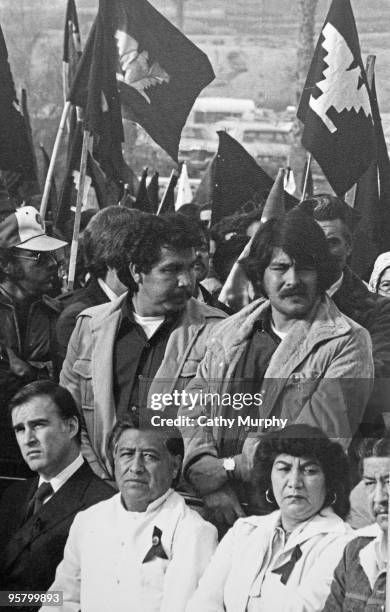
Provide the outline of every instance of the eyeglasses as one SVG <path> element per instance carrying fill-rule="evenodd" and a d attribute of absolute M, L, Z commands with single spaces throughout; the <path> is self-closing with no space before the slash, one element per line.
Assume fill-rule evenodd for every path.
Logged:
<path fill-rule="evenodd" d="M 54 254 L 50 252 L 39 252 L 35 255 L 20 255 L 18 254 L 14 256 L 18 259 L 22 259 L 32 261 L 38 265 L 49 264 L 55 264 L 57 267 L 58 263 Z"/>

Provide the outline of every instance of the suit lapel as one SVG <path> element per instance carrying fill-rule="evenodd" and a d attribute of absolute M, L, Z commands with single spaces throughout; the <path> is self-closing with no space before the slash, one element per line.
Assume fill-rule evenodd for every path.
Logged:
<path fill-rule="evenodd" d="M 42 506 L 41 510 L 31 517 L 23 524 L 16 531 L 7 544 L 4 556 L 8 567 L 13 563 L 28 545 L 48 531 L 54 528 L 57 524 L 65 519 L 70 515 L 82 509 L 83 505 L 83 495 L 85 490 L 89 483 L 90 475 L 90 468 L 84 463 L 68 481 L 53 496 L 47 503 Z M 36 478 L 35 486 L 31 488 L 30 493 L 25 505 L 27 509 L 28 503 L 36 489 L 38 480 Z"/>

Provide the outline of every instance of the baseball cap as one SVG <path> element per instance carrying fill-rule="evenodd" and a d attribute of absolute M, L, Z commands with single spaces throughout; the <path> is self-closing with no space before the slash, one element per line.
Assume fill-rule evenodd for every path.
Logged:
<path fill-rule="evenodd" d="M 7 217 L 0 225 L 0 248 L 14 248 L 25 249 L 33 251 L 54 251 L 68 244 L 61 240 L 48 236 L 45 232 L 45 226 L 37 210 L 32 206 L 25 206 L 18 209 L 12 214 Z"/>

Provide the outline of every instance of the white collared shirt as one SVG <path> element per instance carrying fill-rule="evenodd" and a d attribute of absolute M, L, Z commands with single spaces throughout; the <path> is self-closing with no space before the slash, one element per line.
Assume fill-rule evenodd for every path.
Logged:
<path fill-rule="evenodd" d="M 343 272 L 340 277 L 336 280 L 336 282 L 331 285 L 332 286 L 328 288 L 326 292 L 329 297 L 333 297 L 334 294 L 338 291 L 342 284 L 344 276 Z"/>
<path fill-rule="evenodd" d="M 43 482 L 49 482 L 53 489 L 53 494 L 45 499 L 43 503 L 45 504 L 66 482 L 83 464 L 84 461 L 80 452 L 76 459 L 57 475 L 51 479 L 47 480 L 40 476 L 38 484 L 38 488 Z"/>
<path fill-rule="evenodd" d="M 103 292 L 104 292 L 111 302 L 115 301 L 119 296 L 100 278 L 98 278 L 97 281 L 99 285 Z"/>
<path fill-rule="evenodd" d="M 374 537 L 370 542 L 359 551 L 359 558 L 360 564 L 366 575 L 372 589 L 373 589 L 376 581 L 381 573 L 385 572 L 387 568 L 386 549 L 386 543 L 383 538 L 387 537 L 377 524 L 375 524 L 365 527 L 355 532 L 355 537 L 359 536 Z"/>

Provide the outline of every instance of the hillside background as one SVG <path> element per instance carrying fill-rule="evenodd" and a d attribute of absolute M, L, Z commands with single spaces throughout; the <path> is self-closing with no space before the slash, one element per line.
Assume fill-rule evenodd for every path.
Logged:
<path fill-rule="evenodd" d="M 204 91 L 202 95 L 244 97 L 252 98 L 261 106 L 280 110 L 297 102 L 296 79 L 296 54 L 298 31 L 296 2 L 286 0 L 183 0 L 184 14 L 184 32 L 208 54 L 217 76 L 216 81 Z M 11 66 L 18 92 L 23 85 L 27 90 L 35 145 L 42 143 L 51 151 L 63 104 L 61 59 L 63 28 L 66 0 L 0 0 L 0 21 L 8 48 Z M 376 74 L 379 103 L 383 113 L 390 113 L 390 2 L 386 0 L 352 0 L 364 59 L 370 53 L 377 55 Z M 76 0 L 84 44 L 98 5 L 98 0 Z M 173 22 L 178 17 L 174 0 L 152 0 L 152 4 Z M 317 30 L 319 30 L 330 4 L 330 0 L 319 0 L 317 11 Z"/>

